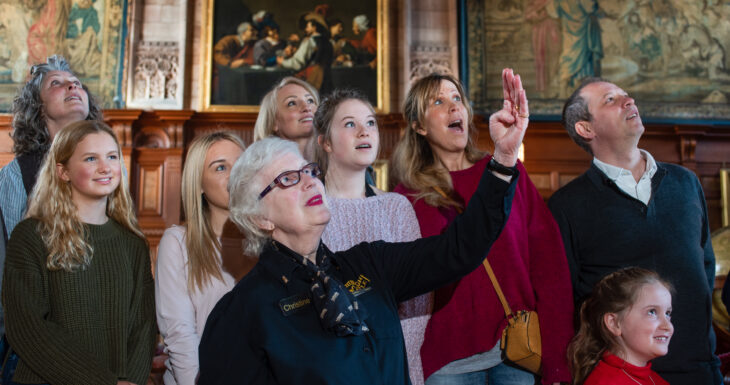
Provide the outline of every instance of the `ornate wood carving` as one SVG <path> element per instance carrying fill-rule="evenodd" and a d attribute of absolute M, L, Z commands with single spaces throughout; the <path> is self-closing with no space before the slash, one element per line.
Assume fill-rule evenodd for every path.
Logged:
<path fill-rule="evenodd" d="M 104 116 L 104 120 L 115 132 L 122 147 L 132 147 L 132 124 L 137 121 L 142 111 L 141 110 L 129 109 L 121 110 L 115 109 L 113 110 L 105 110 L 103 114 Z"/>

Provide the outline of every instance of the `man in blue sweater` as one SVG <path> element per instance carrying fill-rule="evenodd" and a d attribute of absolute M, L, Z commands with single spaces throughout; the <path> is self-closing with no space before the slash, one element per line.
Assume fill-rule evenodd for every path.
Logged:
<path fill-rule="evenodd" d="M 714 355 L 715 337 L 711 324 L 711 293 L 714 283 L 715 259 L 711 244 L 706 204 L 700 183 L 692 172 L 680 166 L 658 162 L 646 151 L 637 147 L 645 128 L 633 99 L 619 87 L 602 79 L 591 78 L 585 81 L 566 102 L 563 112 L 563 122 L 570 137 L 594 157 L 590 169 L 555 193 L 548 203 L 561 230 L 570 268 L 577 310 L 598 281 L 607 274 L 624 267 L 637 266 L 654 270 L 674 285 L 672 322 L 675 328 L 667 356 L 654 359 L 652 368 L 673 385 L 722 384 L 719 359 Z"/>

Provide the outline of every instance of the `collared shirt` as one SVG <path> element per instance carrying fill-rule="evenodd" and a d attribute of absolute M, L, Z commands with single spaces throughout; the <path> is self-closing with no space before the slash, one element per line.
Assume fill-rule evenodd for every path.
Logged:
<path fill-rule="evenodd" d="M 401 243 L 376 242 L 359 244 L 349 250 L 333 253 L 324 247 L 323 252 L 329 253 L 332 263 L 327 273 L 351 291 L 368 314 L 365 320 L 370 331 L 358 336 L 337 337 L 334 333 L 324 330 L 311 303 L 310 278 L 306 268 L 282 251 L 267 245 L 253 270 L 239 282 L 231 292 L 225 295 L 210 314 L 200 343 L 200 385 L 219 384 L 410 384 L 403 337 L 398 316 L 398 303 L 429 291 L 461 277 L 479 266 L 485 253 L 497 238 L 508 217 L 518 177 L 514 176 L 510 186 L 489 172 L 485 172 L 475 196 L 466 209 L 442 235 Z"/>
<path fill-rule="evenodd" d="M 634 178 L 630 170 L 608 164 L 594 157 L 593 161 L 596 166 L 625 193 L 647 205 L 651 197 L 651 180 L 657 170 L 657 166 L 655 161 L 651 154 L 644 150 L 640 149 L 641 154 L 646 162 L 646 168 L 638 183 Z"/>

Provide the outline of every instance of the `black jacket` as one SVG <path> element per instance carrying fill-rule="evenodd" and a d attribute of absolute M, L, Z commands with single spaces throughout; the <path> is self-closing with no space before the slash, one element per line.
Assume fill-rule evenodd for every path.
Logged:
<path fill-rule="evenodd" d="M 362 243 L 346 251 L 333 253 L 324 247 L 322 251 L 331 254 L 332 266 L 328 273 L 352 291 L 369 315 L 365 320 L 371 331 L 359 336 L 338 337 L 322 328 L 310 300 L 309 281 L 304 267 L 283 252 L 270 246 L 265 248 L 257 265 L 233 290 L 222 298 L 210 314 L 200 344 L 200 376 L 198 384 L 410 384 L 406 355 L 397 309 L 397 304 L 462 277 L 479 266 L 507 220 L 518 175 L 508 184 L 486 171 L 475 194 L 464 213 L 456 219 L 444 234 L 407 243 Z"/>

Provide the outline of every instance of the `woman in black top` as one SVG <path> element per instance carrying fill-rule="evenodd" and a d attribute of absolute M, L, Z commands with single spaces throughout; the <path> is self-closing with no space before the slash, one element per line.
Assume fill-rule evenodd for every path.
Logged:
<path fill-rule="evenodd" d="M 283 384 L 292 383 L 343 384 L 409 384 L 404 344 L 397 311 L 397 303 L 434 289 L 459 278 L 479 266 L 483 257 L 499 234 L 509 214 L 517 173 L 515 167 L 518 150 L 527 127 L 528 105 L 518 77 L 504 77 L 505 107 L 490 117 L 490 134 L 495 144 L 495 164 L 483 176 L 477 191 L 466 209 L 441 236 L 426 238 L 407 243 L 364 242 L 347 251 L 332 253 L 319 240 L 330 217 L 322 184 L 317 178 L 319 166 L 303 160 L 294 143 L 270 137 L 252 144 L 235 163 L 229 181 L 231 218 L 245 234 L 247 254 L 260 256 L 259 263 L 231 292 L 224 296 L 209 316 L 200 346 L 200 384 Z"/>

